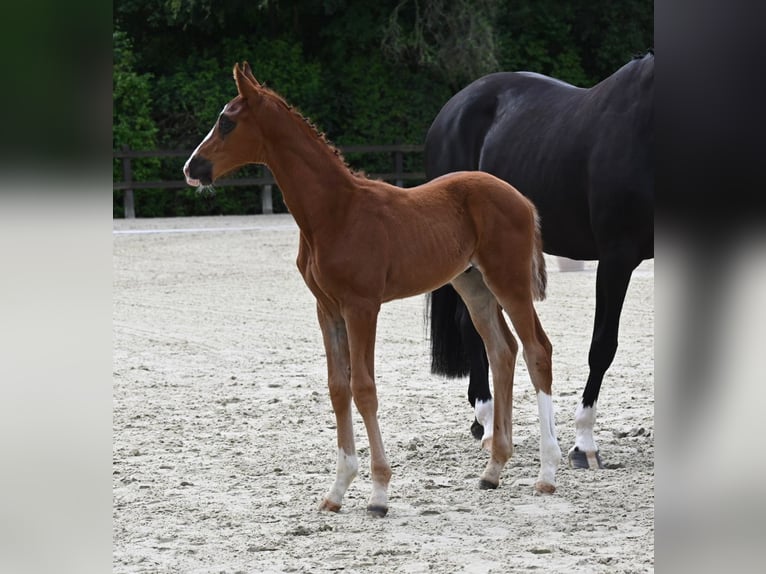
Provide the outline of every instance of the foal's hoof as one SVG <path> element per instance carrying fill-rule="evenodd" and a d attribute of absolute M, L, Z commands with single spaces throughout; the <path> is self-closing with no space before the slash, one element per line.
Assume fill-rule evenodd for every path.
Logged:
<path fill-rule="evenodd" d="M 588 452 L 580 450 L 575 446 L 568 454 L 569 467 L 573 469 L 603 469 L 604 467 L 598 451 L 592 451 Z"/>
<path fill-rule="evenodd" d="M 484 426 L 479 423 L 477 419 L 475 419 L 471 426 L 471 433 L 475 440 L 480 440 L 484 437 Z"/>
<path fill-rule="evenodd" d="M 368 514 L 374 517 L 378 518 L 382 518 L 386 516 L 388 511 L 387 507 L 376 505 L 368 505 L 367 510 Z"/>
<path fill-rule="evenodd" d="M 541 481 L 537 481 L 534 486 L 535 492 L 537 494 L 553 494 L 556 489 L 555 485 L 545 482 Z"/>
<path fill-rule="evenodd" d="M 479 488 L 483 490 L 490 490 L 497 489 L 499 485 L 499 483 L 494 483 L 488 480 L 482 478 L 479 482 Z"/>
<path fill-rule="evenodd" d="M 330 501 L 327 499 L 323 499 L 318 508 L 320 511 L 339 512 L 341 505 Z"/>

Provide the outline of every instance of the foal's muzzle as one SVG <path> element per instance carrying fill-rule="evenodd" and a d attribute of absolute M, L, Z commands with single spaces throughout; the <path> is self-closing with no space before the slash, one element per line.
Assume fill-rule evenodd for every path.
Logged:
<path fill-rule="evenodd" d="M 189 185 L 211 185 L 213 180 L 212 174 L 213 172 L 213 164 L 208 160 L 198 155 L 191 158 L 184 167 L 184 174 Z"/>

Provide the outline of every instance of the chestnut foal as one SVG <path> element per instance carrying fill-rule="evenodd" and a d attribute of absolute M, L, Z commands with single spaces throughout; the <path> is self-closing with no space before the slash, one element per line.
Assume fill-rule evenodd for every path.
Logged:
<path fill-rule="evenodd" d="M 338 512 L 345 492 L 358 470 L 351 409 L 352 398 L 365 423 L 371 454 L 372 491 L 367 508 L 372 515 L 384 516 L 388 509 L 387 490 L 391 476 L 377 417 L 378 404 L 374 376 L 374 349 L 378 312 L 383 302 L 425 293 L 449 282 L 460 294 L 487 349 L 495 386 L 494 427 L 490 459 L 479 481 L 482 488 L 497 488 L 503 468 L 512 453 L 511 415 L 513 377 L 518 346 L 501 312 L 505 309 L 523 345 L 523 354 L 537 395 L 541 429 L 540 455 L 541 466 L 535 490 L 544 494 L 555 491 L 555 474 L 561 455 L 555 433 L 551 389 L 551 346 L 534 309 L 533 300 L 545 297 L 546 275 L 536 208 L 509 184 L 484 172 L 458 172 L 406 190 L 350 171 L 340 154 L 313 126 L 273 91 L 257 83 L 247 62 L 233 69 L 238 95 L 224 107 L 212 129 L 183 167 L 189 186 L 211 185 L 220 176 L 245 164 L 259 163 L 268 165 L 301 232 L 297 266 L 317 301 L 317 312 L 326 351 L 330 395 L 337 422 L 338 463 L 336 479 L 319 508 Z"/>

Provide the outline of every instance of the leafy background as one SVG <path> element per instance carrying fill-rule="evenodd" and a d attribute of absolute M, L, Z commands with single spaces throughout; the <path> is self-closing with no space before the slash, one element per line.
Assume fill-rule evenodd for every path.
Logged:
<path fill-rule="evenodd" d="M 114 5 L 113 58 L 113 149 L 193 149 L 209 130 L 224 103 L 235 94 L 230 72 L 235 61 L 249 60 L 258 79 L 275 89 L 313 121 L 336 145 L 422 143 L 431 121 L 452 94 L 482 75 L 501 70 L 528 70 L 551 75 L 585 88 L 598 82 L 635 55 L 653 46 L 653 5 L 652 1 L 456 0 L 122 0 Z M 261 205 L 256 190 L 233 186 L 211 196 L 198 194 L 192 188 L 135 190 L 136 213 L 139 217 L 258 213 Z M 182 158 L 133 160 L 134 180 L 179 180 Z M 369 154 L 346 154 L 351 167 L 369 172 L 390 171 L 390 158 Z M 407 171 L 422 171 L 422 153 L 405 157 Z M 113 191 L 113 216 L 123 217 L 123 191 Z M 114 160 L 114 181 L 122 178 L 121 161 Z M 285 210 L 277 189 L 274 211 Z"/>

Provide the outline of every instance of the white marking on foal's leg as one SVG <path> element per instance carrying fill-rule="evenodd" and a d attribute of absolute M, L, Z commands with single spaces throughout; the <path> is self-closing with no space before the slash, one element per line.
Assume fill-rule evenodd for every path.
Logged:
<path fill-rule="evenodd" d="M 537 492 L 550 493 L 555 492 L 555 476 L 562 454 L 556 437 L 555 424 L 555 415 L 551 396 L 539 390 L 537 397 L 541 433 L 540 440 L 540 454 L 541 466 L 537 482 L 535 486 Z"/>
<path fill-rule="evenodd" d="M 571 461 L 572 452 L 579 451 L 584 452 L 587 458 L 588 467 L 592 469 L 599 469 L 599 463 L 597 458 L 598 448 L 594 438 L 593 431 L 596 418 L 596 403 L 591 407 L 585 407 L 581 402 L 578 406 L 575 415 L 575 443 L 569 452 Z"/>
<path fill-rule="evenodd" d="M 358 460 L 355 454 L 347 455 L 343 449 L 339 449 L 338 454 L 336 480 L 332 487 L 319 508 L 334 511 L 338 511 L 341 506 L 343 497 L 349 486 L 357 474 L 358 470 Z"/>
<path fill-rule="evenodd" d="M 481 443 L 481 447 L 491 452 L 492 443 L 494 420 L 494 410 L 493 399 L 489 399 L 485 401 L 478 399 L 475 402 L 475 416 L 477 420 L 483 427 L 484 431 Z"/>
<path fill-rule="evenodd" d="M 494 489 L 498 487 L 501 473 L 502 473 L 504 467 L 504 463 L 502 464 L 491 457 L 480 478 L 479 487 L 482 489 Z"/>
<path fill-rule="evenodd" d="M 372 485 L 372 491 L 368 503 L 368 509 L 388 509 L 387 496 L 387 487 L 379 482 L 373 480 Z"/>

